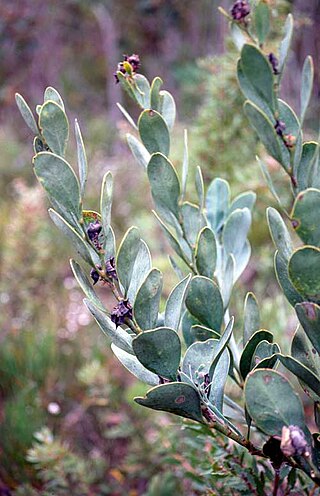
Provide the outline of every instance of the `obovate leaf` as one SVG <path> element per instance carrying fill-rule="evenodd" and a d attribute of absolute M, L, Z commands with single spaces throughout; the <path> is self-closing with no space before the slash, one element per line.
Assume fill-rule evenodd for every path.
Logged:
<path fill-rule="evenodd" d="M 141 381 L 150 385 L 155 386 L 159 384 L 159 377 L 144 367 L 135 356 L 125 351 L 118 347 L 112 342 L 111 347 L 113 352 L 121 363 L 127 370 Z"/>
<path fill-rule="evenodd" d="M 289 232 L 283 220 L 278 211 L 271 207 L 267 208 L 267 217 L 269 228 L 274 244 L 277 249 L 281 254 L 285 260 L 288 260 L 292 254 L 293 248 Z"/>
<path fill-rule="evenodd" d="M 241 209 L 248 208 L 251 212 L 252 210 L 256 200 L 256 193 L 252 192 L 253 191 L 249 191 L 241 194 L 236 197 L 232 202 L 230 206 L 229 214 L 238 209 Z"/>
<path fill-rule="evenodd" d="M 191 275 L 190 274 L 182 280 L 174 287 L 169 296 L 166 304 L 165 315 L 165 325 L 177 331 L 179 327 L 185 300 L 187 290 L 191 279 Z"/>
<path fill-rule="evenodd" d="M 84 299 L 84 303 L 96 321 L 103 333 L 108 336 L 115 345 L 128 353 L 133 354 L 132 343 L 132 338 L 125 330 L 120 327 L 116 327 L 106 313 L 102 311 L 91 301 L 87 299 Z"/>
<path fill-rule="evenodd" d="M 136 227 L 131 227 L 125 235 L 118 250 L 116 262 L 117 272 L 120 283 L 123 287 L 125 296 L 127 296 L 129 291 L 130 286 L 134 285 L 135 289 L 137 285 L 136 277 L 140 282 L 139 274 L 134 269 L 141 246 L 142 242 L 140 238 L 139 232 Z M 133 279 L 133 275 L 135 275 L 135 279 Z M 145 267 L 144 261 L 142 264 Z M 147 261 L 148 263 L 148 256 Z"/>
<path fill-rule="evenodd" d="M 305 117 L 305 116 L 310 100 L 312 94 L 314 73 L 313 61 L 311 56 L 309 56 L 305 59 L 302 71 L 301 86 L 300 100 L 301 116 L 300 114 L 301 126 L 303 122 Z"/>
<path fill-rule="evenodd" d="M 308 298 L 315 300 L 320 300 L 320 249 L 312 246 L 304 246 L 294 251 L 289 261 L 288 271 L 291 282 L 297 291 Z"/>
<path fill-rule="evenodd" d="M 160 112 L 164 119 L 167 125 L 169 130 L 172 130 L 173 127 L 175 122 L 176 114 L 176 106 L 175 101 L 173 97 L 169 92 L 165 90 L 161 90 L 160 93 L 161 99 L 161 103 Z"/>
<path fill-rule="evenodd" d="M 263 329 L 255 332 L 250 338 L 247 342 L 242 352 L 239 365 L 241 376 L 245 380 L 251 369 L 252 360 L 256 349 L 259 343 L 264 340 L 272 343 L 273 339 L 273 334 L 269 331 Z"/>
<path fill-rule="evenodd" d="M 265 147 L 268 153 L 276 160 L 287 170 L 290 166 L 290 159 L 288 154 L 283 155 L 278 137 L 271 121 L 264 112 L 260 110 L 257 106 L 252 103 L 247 101 L 244 106 L 244 111 L 249 120 L 250 123 L 257 133 L 261 141 Z"/>
<path fill-rule="evenodd" d="M 81 218 L 80 203 L 80 189 L 78 180 L 72 168 L 64 159 L 59 156 L 49 152 L 41 152 L 33 158 L 34 171 L 40 183 L 46 192 L 50 202 L 55 210 L 70 224 L 80 233 L 83 233 L 79 223 Z"/>
<path fill-rule="evenodd" d="M 196 244 L 196 240 L 199 232 L 206 224 L 205 219 L 200 210 L 198 206 L 188 202 L 184 202 L 181 206 L 181 213 L 183 226 L 183 230 L 187 239 L 188 243 L 190 243 L 193 248 Z"/>
<path fill-rule="evenodd" d="M 44 102 L 49 101 L 53 101 L 59 105 L 62 109 L 63 110 L 65 110 L 64 104 L 62 98 L 59 93 L 56 89 L 50 86 L 48 87 L 47 87 L 44 93 Z"/>
<path fill-rule="evenodd" d="M 47 101 L 42 105 L 39 117 L 39 125 L 41 132 L 52 152 L 62 157 L 64 157 L 69 135 L 69 124 L 65 113 L 59 104 L 53 101 Z"/>
<path fill-rule="evenodd" d="M 77 119 L 75 119 L 75 132 L 77 148 L 78 164 L 80 184 L 80 190 L 82 199 L 83 198 L 86 184 L 87 180 L 88 171 L 88 167 L 86 153 L 81 132 Z"/>
<path fill-rule="evenodd" d="M 22 96 L 18 93 L 16 93 L 15 96 L 16 103 L 21 114 L 24 120 L 27 125 L 35 135 L 39 135 L 39 131 L 34 117 L 32 112 L 30 108 Z"/>
<path fill-rule="evenodd" d="M 194 420 L 203 424 L 204 422 L 201 411 L 200 397 L 196 390 L 191 385 L 181 382 L 173 382 L 158 386 L 148 391 L 145 397 L 138 397 L 133 399 L 139 404 L 156 410 L 166 411 L 186 418 Z"/>
<path fill-rule="evenodd" d="M 150 154 L 142 143 L 134 136 L 129 133 L 126 134 L 126 139 L 132 153 L 134 157 L 138 163 L 140 165 L 145 169 L 146 169 L 150 160 L 151 155 Z"/>
<path fill-rule="evenodd" d="M 291 352 L 292 356 L 306 367 L 311 370 L 316 377 L 320 377 L 320 357 L 319 353 L 313 346 L 310 340 L 300 325 L 294 335 L 292 340 L 291 347 Z M 305 383 L 300 380 L 301 385 L 308 396 L 312 398 L 315 402 L 319 400 L 318 395 L 313 392 Z"/>
<path fill-rule="evenodd" d="M 219 178 L 215 178 L 210 184 L 207 192 L 206 201 L 206 206 L 208 223 L 216 235 L 223 225 L 228 214 L 229 210 L 230 189 L 229 184 L 224 180 Z"/>
<path fill-rule="evenodd" d="M 211 280 L 202 276 L 195 276 L 190 283 L 189 289 L 186 300 L 186 306 L 189 312 L 202 324 L 214 330 L 220 330 L 224 312 L 221 294 L 217 285 Z"/>
<path fill-rule="evenodd" d="M 195 259 L 196 267 L 200 275 L 205 276 L 209 278 L 213 278 L 214 272 L 216 267 L 217 251 L 216 241 L 215 236 L 212 230 L 208 227 L 204 227 L 199 233 L 196 243 L 195 254 Z"/>
<path fill-rule="evenodd" d="M 138 123 L 139 133 L 142 141 L 144 145 L 150 154 L 157 153 L 157 152 L 162 153 L 166 158 L 169 154 L 170 146 L 170 137 L 168 128 L 162 116 L 157 112 L 153 110 L 145 110 L 140 116 Z"/>
<path fill-rule="evenodd" d="M 179 216 L 179 211 L 178 202 L 180 195 L 180 183 L 176 171 L 170 161 L 161 153 L 154 153 L 149 162 L 147 170 L 150 183 L 152 196 L 157 209 L 162 216 L 169 222 L 172 223 L 171 214 L 173 214 L 177 219 Z"/>
<path fill-rule="evenodd" d="M 245 44 L 242 49 L 241 54 L 241 67 L 244 74 L 251 84 L 257 94 L 265 101 L 273 112 L 275 109 L 274 80 L 272 70 L 270 64 L 260 50 L 253 45 L 249 44 Z"/>
<path fill-rule="evenodd" d="M 219 340 L 221 335 L 217 332 L 203 326 L 197 325 L 193 325 L 190 330 L 189 337 L 190 335 L 190 344 L 192 344 L 197 341 L 204 342 L 202 341 L 206 341 L 209 339 L 214 339 Z"/>
<path fill-rule="evenodd" d="M 320 306 L 314 303 L 310 302 L 303 302 L 296 304 L 295 308 L 298 318 L 307 336 L 317 352 L 320 353 Z"/>
<path fill-rule="evenodd" d="M 181 350 L 181 345 L 180 340 L 176 332 L 172 329 L 164 327 L 161 327 L 156 329 L 147 331 L 140 334 L 132 342 L 134 352 L 139 361 L 149 370 L 162 377 L 175 381 L 177 376 L 177 371 L 180 364 Z"/>
<path fill-rule="evenodd" d="M 273 370 L 263 369 L 256 369 L 248 375 L 245 385 L 245 390 L 246 405 L 249 415 L 254 421 L 258 428 L 268 435 L 273 436 L 281 436 L 283 426 L 295 425 L 306 431 L 305 423 L 302 405 L 299 397 L 295 392 L 292 386 L 285 376 Z"/>
<path fill-rule="evenodd" d="M 134 303 L 133 310 L 134 319 L 142 330 L 154 329 L 156 327 L 160 301 L 162 286 L 162 273 L 157 269 L 152 269 L 148 274 L 138 290 Z"/>
<path fill-rule="evenodd" d="M 299 193 L 295 200 L 291 214 L 292 225 L 297 233 L 304 243 L 319 247 L 320 245 L 320 225 L 319 221 L 320 203 L 320 190 L 311 188 Z"/>
<path fill-rule="evenodd" d="M 260 329 L 260 313 L 258 304 L 257 300 L 255 296 L 252 292 L 248 292 L 245 299 L 244 308 L 244 323 L 243 342 L 245 346 L 246 344 L 254 333 Z"/>
<path fill-rule="evenodd" d="M 269 33 L 270 29 L 270 13 L 269 8 L 267 4 L 263 2 L 259 2 L 255 8 L 253 18 L 254 16 L 254 24 L 258 39 L 260 45 L 263 45 Z"/>
<path fill-rule="evenodd" d="M 289 277 L 288 268 L 288 261 L 277 251 L 275 255 L 274 263 L 276 275 L 278 282 L 282 289 L 287 299 L 292 306 L 294 306 L 298 303 L 302 302 L 303 298 L 293 285 Z"/>

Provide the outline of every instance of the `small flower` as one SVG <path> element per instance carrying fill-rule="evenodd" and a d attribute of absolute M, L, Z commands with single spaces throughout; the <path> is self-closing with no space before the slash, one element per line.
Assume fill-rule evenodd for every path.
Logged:
<path fill-rule="evenodd" d="M 93 285 L 94 285 L 98 282 L 100 278 L 99 274 L 96 269 L 91 269 L 90 273 L 90 277 L 91 277 L 93 281 Z"/>
<path fill-rule="evenodd" d="M 133 54 L 129 56 L 128 55 L 124 55 L 124 60 L 118 63 L 117 70 L 117 71 L 114 75 L 117 84 L 118 82 L 119 84 L 119 78 L 117 74 L 117 72 L 121 72 L 124 76 L 132 76 L 140 67 L 140 59 L 139 55 L 135 54 Z"/>
<path fill-rule="evenodd" d="M 289 148 L 293 148 L 295 146 L 296 142 L 296 137 L 294 135 L 290 134 L 287 134 L 283 136 L 283 140 L 286 147 Z"/>
<path fill-rule="evenodd" d="M 243 21 L 250 13 L 250 5 L 249 5 L 247 0 L 237 0 L 231 9 L 231 15 L 235 21 Z"/>
<path fill-rule="evenodd" d="M 140 59 L 139 55 L 135 54 L 130 55 L 132 56 L 124 55 L 124 61 L 127 61 L 132 66 L 133 72 L 136 72 L 140 67 Z"/>
<path fill-rule="evenodd" d="M 115 266 L 115 259 L 113 256 L 106 261 L 105 266 L 106 275 L 111 278 L 118 280 L 118 278 Z"/>
<path fill-rule="evenodd" d="M 275 124 L 274 128 L 278 136 L 283 137 L 283 132 L 286 128 L 286 126 L 284 122 L 280 120 L 276 120 L 276 124 Z"/>
<path fill-rule="evenodd" d="M 282 451 L 285 456 L 296 456 L 298 455 L 309 456 L 308 444 L 305 437 L 304 432 L 298 426 L 291 425 L 287 426 L 283 426 L 282 431 L 281 443 L 280 447 Z"/>
<path fill-rule="evenodd" d="M 102 225 L 101 224 L 98 220 L 93 223 L 90 223 L 87 229 L 87 234 L 90 240 L 97 249 L 100 250 L 101 246 L 99 242 L 99 235 L 102 229 Z"/>
<path fill-rule="evenodd" d="M 279 75 L 279 62 L 276 56 L 272 53 L 271 52 L 268 56 L 269 61 L 272 67 L 274 75 Z"/>
<path fill-rule="evenodd" d="M 123 324 L 126 318 L 132 319 L 132 307 L 127 298 L 124 300 L 120 301 L 114 308 L 111 313 L 111 319 L 113 323 L 115 323 L 116 327 L 117 327 Z"/>

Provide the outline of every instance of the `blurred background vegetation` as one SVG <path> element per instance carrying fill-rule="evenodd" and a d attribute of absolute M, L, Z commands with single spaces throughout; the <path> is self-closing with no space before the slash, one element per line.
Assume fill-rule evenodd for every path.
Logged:
<path fill-rule="evenodd" d="M 175 164 L 181 165 L 183 128 L 189 127 L 191 165 L 201 165 L 206 181 L 220 175 L 231 182 L 233 195 L 249 188 L 256 191 L 258 198 L 251 237 L 253 256 L 233 295 L 233 306 L 239 333 L 244 295 L 252 289 L 260 300 L 263 325 L 278 333 L 285 350 L 295 327 L 294 315 L 278 289 L 272 267 L 273 251 L 265 221 L 265 208 L 274 202 L 259 173 L 254 157 L 258 150 L 256 138 L 242 114 L 242 99 L 235 77 L 236 51 L 227 35 L 228 26 L 217 10 L 218 4 L 230 9 L 232 1 L 200 0 L 64 0 L 2 0 L 0 7 L 0 324 L 0 496 L 69 495 L 157 496 L 219 494 L 250 494 L 250 482 L 243 477 L 241 457 L 219 437 L 209 438 L 168 415 L 146 411 L 132 403 L 132 397 L 145 391 L 144 386 L 132 379 L 113 357 L 106 342 L 82 304 L 82 295 L 71 275 L 68 260 L 73 253 L 48 219 L 46 202 L 31 171 L 32 142 L 14 104 L 14 92 L 19 91 L 35 108 L 47 85 L 55 86 L 65 99 L 70 120 L 77 116 L 82 128 L 90 166 L 87 207 L 97 209 L 102 175 L 109 169 L 115 175 L 115 196 L 113 222 L 118 240 L 132 223 L 140 228 L 151 249 L 154 262 L 165 273 L 165 291 L 169 292 L 175 281 L 164 253 L 167 246 L 150 213 L 151 202 L 143 172 L 136 166 L 123 139 L 128 128 L 116 106 L 117 101 L 129 104 L 114 80 L 113 73 L 123 53 L 139 53 L 142 61 L 141 71 L 150 79 L 159 74 L 178 102 L 178 117 L 172 154 Z M 313 105 L 307 121 L 310 137 L 315 133 L 319 108 L 320 6 L 318 0 L 267 0 L 277 21 L 273 38 L 275 44 L 281 33 L 277 27 L 288 12 L 293 12 L 296 24 L 294 44 L 284 85 L 287 99 L 298 108 L 297 79 L 305 55 L 311 53 L 315 60 L 316 80 Z M 285 180 L 274 162 L 267 163 L 278 179 L 278 186 L 285 191 Z M 69 156 L 72 164 L 74 147 L 70 147 Z M 130 107 L 131 114 L 137 115 L 138 109 Z"/>

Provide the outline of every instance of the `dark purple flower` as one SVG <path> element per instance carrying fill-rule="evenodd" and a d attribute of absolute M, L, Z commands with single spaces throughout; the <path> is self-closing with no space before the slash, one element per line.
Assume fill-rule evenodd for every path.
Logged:
<path fill-rule="evenodd" d="M 106 261 L 105 266 L 106 275 L 111 278 L 118 280 L 118 278 L 115 266 L 115 259 L 116 258 L 112 257 Z"/>
<path fill-rule="evenodd" d="M 127 75 L 127 71 L 124 65 L 124 61 L 125 62 L 129 63 L 132 69 L 133 74 L 134 73 L 139 69 L 140 65 L 140 59 L 139 55 L 135 54 L 133 54 L 129 56 L 128 55 L 124 55 L 124 60 L 118 63 L 117 70 L 117 72 L 120 72 L 126 76 Z M 118 73 L 114 73 L 114 78 L 115 76 L 116 83 L 119 83 L 119 78 L 117 74 Z"/>
<path fill-rule="evenodd" d="M 300 455 L 309 456 L 308 444 L 303 431 L 298 426 L 292 425 L 287 426 L 283 426 L 282 430 L 281 443 L 280 447 L 282 451 L 285 456 L 295 456 Z"/>
<path fill-rule="evenodd" d="M 114 308 L 111 313 L 111 319 L 113 323 L 115 323 L 116 327 L 120 326 L 120 325 L 124 324 L 126 318 L 132 319 L 132 307 L 127 298 L 124 300 L 120 301 Z"/>
<path fill-rule="evenodd" d="M 87 234 L 90 240 L 97 249 L 101 249 L 101 246 L 99 242 L 99 235 L 102 229 L 102 227 L 101 223 L 97 220 L 93 223 L 90 223 L 87 229 Z"/>
<path fill-rule="evenodd" d="M 90 277 L 91 277 L 93 281 L 93 285 L 94 285 L 98 282 L 100 277 L 98 272 L 96 271 L 98 270 L 92 269 L 91 269 L 90 273 Z"/>
<path fill-rule="evenodd" d="M 132 67 L 134 73 L 135 72 L 140 68 L 140 59 L 139 55 L 135 54 L 130 55 L 132 56 L 124 55 L 124 61 L 125 61 L 129 62 Z"/>
<path fill-rule="evenodd" d="M 234 4 L 230 11 L 232 16 L 234 20 L 238 21 L 242 21 L 247 16 L 250 14 L 250 6 L 247 0 L 237 0 Z"/>
<path fill-rule="evenodd" d="M 275 124 L 274 128 L 278 136 L 279 135 L 281 137 L 283 136 L 283 132 L 286 128 L 286 126 L 284 122 L 280 120 L 276 120 L 276 124 Z"/>
<path fill-rule="evenodd" d="M 268 56 L 269 61 L 272 67 L 274 75 L 279 75 L 279 62 L 276 56 L 272 53 L 271 52 Z"/>

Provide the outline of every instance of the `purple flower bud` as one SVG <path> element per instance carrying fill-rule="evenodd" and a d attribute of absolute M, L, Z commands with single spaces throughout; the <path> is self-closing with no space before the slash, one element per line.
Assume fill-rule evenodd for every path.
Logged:
<path fill-rule="evenodd" d="M 250 6 L 247 0 L 237 0 L 234 4 L 230 11 L 232 16 L 235 21 L 243 21 L 247 15 L 248 16 L 250 13 Z"/>
<path fill-rule="evenodd" d="M 280 447 L 282 451 L 285 456 L 295 456 L 300 455 L 309 456 L 308 444 L 306 440 L 304 432 L 297 426 L 292 425 L 288 426 L 283 426 L 282 431 L 281 443 Z"/>
<path fill-rule="evenodd" d="M 87 229 L 87 234 L 90 240 L 97 249 L 101 249 L 101 246 L 99 242 L 99 235 L 102 229 L 102 225 L 101 224 L 98 220 L 93 223 L 90 223 Z"/>
<path fill-rule="evenodd" d="M 111 313 L 111 318 L 112 322 L 114 322 L 116 326 L 117 327 L 123 324 L 126 318 L 132 319 L 132 307 L 127 298 L 124 300 L 120 301 L 114 308 Z"/>
<path fill-rule="evenodd" d="M 268 56 L 269 61 L 272 67 L 274 75 L 279 75 L 279 62 L 276 56 L 272 53 L 271 52 Z"/>
<path fill-rule="evenodd" d="M 118 280 L 118 278 L 115 266 L 115 259 L 116 258 L 112 257 L 106 261 L 105 266 L 106 274 L 107 276 L 116 280 Z"/>
<path fill-rule="evenodd" d="M 98 273 L 95 269 L 91 269 L 90 273 L 90 277 L 91 277 L 93 281 L 93 285 L 94 285 L 98 282 L 100 277 Z"/>
<path fill-rule="evenodd" d="M 284 122 L 280 120 L 276 120 L 276 124 L 275 124 L 274 128 L 278 136 L 279 135 L 281 137 L 283 136 L 283 132 L 286 128 L 286 126 Z"/>

